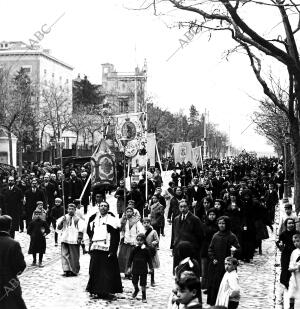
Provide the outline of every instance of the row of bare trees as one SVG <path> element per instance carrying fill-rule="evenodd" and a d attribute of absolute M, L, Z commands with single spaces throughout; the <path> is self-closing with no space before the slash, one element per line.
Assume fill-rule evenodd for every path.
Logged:
<path fill-rule="evenodd" d="M 265 95 L 265 99 L 274 107 L 278 108 L 286 117 L 293 150 L 295 194 L 295 202 L 297 214 L 300 210 L 300 68 L 299 45 L 300 23 L 300 6 L 299 1 L 291 0 L 265 0 L 261 1 L 227 0 L 204 1 L 184 0 L 172 0 L 160 1 L 152 0 L 150 4 L 146 1 L 140 9 L 142 10 L 152 8 L 155 15 L 162 15 L 171 12 L 179 22 L 178 27 L 186 27 L 188 31 L 196 28 L 198 33 L 208 33 L 209 38 L 215 33 L 224 34 L 223 38 L 235 42 L 236 46 L 227 53 L 231 54 L 237 52 L 244 52 L 250 63 L 250 68 L 253 72 Z M 266 72 L 270 68 L 270 64 L 280 68 L 279 72 L 275 73 L 270 69 L 272 80 L 288 81 L 285 90 L 287 96 L 283 101 L 274 90 Z M 263 23 L 258 24 L 255 20 L 262 20 L 263 15 Z M 259 12 L 260 18 L 256 19 Z"/>
<path fill-rule="evenodd" d="M 52 83 L 40 85 L 31 80 L 22 67 L 16 74 L 12 74 L 10 69 L 2 69 L 0 72 L 0 128 L 4 129 L 8 134 L 10 155 L 9 162 L 13 164 L 12 136 L 15 135 L 18 141 L 19 167 L 22 168 L 22 153 L 24 148 L 29 144 L 35 152 L 39 149 L 43 150 L 50 145 L 45 144 L 44 139 L 46 135 L 51 136 L 52 141 L 55 143 L 58 156 L 60 150 L 59 147 L 62 136 L 65 131 L 70 131 L 75 133 L 75 147 L 77 153 L 79 137 L 83 137 L 83 142 L 86 143 L 89 138 L 94 146 L 96 133 L 102 131 L 104 115 L 98 110 L 84 105 L 76 106 L 76 110 L 72 112 L 72 98 L 69 93 L 68 88 Z"/>

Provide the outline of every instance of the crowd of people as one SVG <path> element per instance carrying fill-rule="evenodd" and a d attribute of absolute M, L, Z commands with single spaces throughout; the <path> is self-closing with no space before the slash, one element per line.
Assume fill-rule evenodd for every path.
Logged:
<path fill-rule="evenodd" d="M 0 186 L 0 248 L 2 239 L 10 237 L 6 244 L 15 247 L 10 253 L 18 255 L 11 260 L 6 256 L 9 275 L 4 278 L 1 272 L 4 266 L 0 264 L 0 287 L 4 287 L 10 279 L 17 280 L 17 274 L 25 268 L 19 245 L 13 240 L 16 231 L 27 232 L 30 236 L 29 254 L 33 257 L 32 266 L 43 267 L 43 257 L 47 248 L 46 237 L 53 228 L 55 245 L 60 243 L 63 277 L 77 276 L 80 270 L 80 248 L 90 256 L 89 278 L 86 289 L 93 298 L 116 300 L 115 293 L 123 293 L 122 280 L 131 280 L 133 287 L 132 297 L 136 298 L 141 288 L 142 302 L 147 302 L 146 291 L 148 273 L 151 286 L 156 286 L 155 273 L 160 266 L 159 253 L 160 238 L 165 236 L 165 224 L 171 224 L 170 246 L 173 258 L 173 273 L 175 277 L 175 287 L 170 296 L 168 308 L 202 308 L 203 295 L 207 295 L 206 302 L 213 308 L 238 309 L 240 294 L 237 268 L 239 263 L 251 263 L 255 254 L 262 255 L 262 241 L 268 238 L 275 222 L 275 210 L 283 194 L 284 171 L 279 159 L 255 158 L 247 154 L 222 160 L 212 159 L 205 160 L 203 166 L 197 168 L 188 163 L 170 164 L 173 168 L 168 184 L 164 184 L 159 166 L 141 174 L 139 182 L 131 182 L 129 190 L 122 178 L 116 190 L 87 183 L 90 172 L 89 165 L 62 170 L 48 164 L 37 170 L 28 171 L 18 178 L 13 174 L 3 176 Z M 281 273 L 280 282 L 289 293 L 291 309 L 295 298 L 300 297 L 300 236 L 298 218 L 294 212 L 291 204 L 285 204 L 285 216 L 281 218 L 277 245 L 281 252 Z M 112 212 L 106 197 L 110 192 L 116 200 L 116 213 Z M 13 302 L 11 295 L 0 298 L 0 302 Z M 15 266 L 11 263 L 17 259 Z"/>

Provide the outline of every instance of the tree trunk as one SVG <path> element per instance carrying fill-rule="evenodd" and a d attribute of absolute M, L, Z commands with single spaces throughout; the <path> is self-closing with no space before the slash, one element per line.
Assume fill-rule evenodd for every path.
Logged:
<path fill-rule="evenodd" d="M 94 144 L 94 133 L 91 134 L 92 141 L 92 145 L 91 150 L 92 148 L 92 152 L 93 154 L 95 149 Z"/>
<path fill-rule="evenodd" d="M 8 134 L 9 148 L 9 164 L 12 165 L 13 165 L 13 155 L 12 151 L 13 153 L 12 146 L 12 135 L 10 130 L 8 130 Z"/>
<path fill-rule="evenodd" d="M 294 157 L 293 156 L 294 162 L 294 200 L 296 213 L 298 214 L 300 210 L 300 141 L 299 126 L 298 119 L 294 117 L 294 120 L 290 122 L 291 126 L 291 136 L 292 140 Z"/>
<path fill-rule="evenodd" d="M 78 153 L 79 153 L 78 149 L 78 145 L 79 133 L 76 134 L 75 150 L 75 156 L 78 157 Z"/>
<path fill-rule="evenodd" d="M 18 147 L 19 163 L 19 167 L 18 171 L 19 173 L 19 177 L 23 176 L 22 175 L 23 160 L 21 159 L 23 159 L 22 146 L 22 142 L 20 141 L 17 143 L 19 144 Z"/>

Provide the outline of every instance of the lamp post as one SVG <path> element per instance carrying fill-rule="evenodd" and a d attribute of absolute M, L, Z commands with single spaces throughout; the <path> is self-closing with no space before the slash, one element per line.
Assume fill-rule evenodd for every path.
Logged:
<path fill-rule="evenodd" d="M 124 150 L 123 155 L 124 153 L 123 160 L 123 170 L 124 186 L 124 203 L 126 209 L 126 147 L 128 143 L 131 140 L 129 139 L 125 136 L 123 136 L 120 140 L 123 146 Z"/>
<path fill-rule="evenodd" d="M 286 132 L 284 136 L 284 176 L 285 174 L 284 182 L 284 186 L 283 203 L 287 203 L 289 201 L 288 197 L 290 196 L 290 190 L 289 186 L 290 176 L 290 162 L 291 158 L 290 153 L 290 136 L 288 132 Z"/>

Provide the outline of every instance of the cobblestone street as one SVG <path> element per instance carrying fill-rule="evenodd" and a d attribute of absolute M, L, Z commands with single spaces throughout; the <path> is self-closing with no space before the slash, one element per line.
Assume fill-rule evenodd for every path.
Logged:
<path fill-rule="evenodd" d="M 156 271 L 156 287 L 148 287 L 147 294 L 148 304 L 142 304 L 140 295 L 136 300 L 131 300 L 132 285 L 130 280 L 123 280 L 124 292 L 123 294 L 118 295 L 118 300 L 114 302 L 90 299 L 89 294 L 84 291 L 88 280 L 89 254 L 81 255 L 81 270 L 78 277 L 65 278 L 61 276 L 62 272 L 60 257 L 60 247 L 54 247 L 53 231 L 48 237 L 47 242 L 47 249 L 45 257 L 45 268 L 39 268 L 28 266 L 26 270 L 20 277 L 24 299 L 29 309 L 42 308 L 103 308 L 107 307 L 112 308 L 165 308 L 173 285 L 172 266 L 172 261 L 171 252 L 169 248 L 170 240 L 170 226 L 166 225 L 166 237 L 162 237 L 160 246 L 159 255 L 161 263 L 161 268 Z M 253 263 L 247 264 L 241 264 L 238 270 L 242 289 L 242 295 L 239 308 L 247 309 L 252 308 L 263 309 L 268 308 L 274 308 L 275 253 L 274 234 L 269 231 L 270 235 L 270 239 L 263 241 L 263 254 L 255 256 Z M 32 259 L 27 253 L 29 242 L 29 236 L 24 233 L 19 233 L 16 237 L 22 244 L 23 252 L 25 253 L 27 265 L 31 265 Z M 108 201 L 114 206 L 114 199 L 110 195 Z M 205 303 L 205 295 L 203 308 L 210 308 Z"/>

